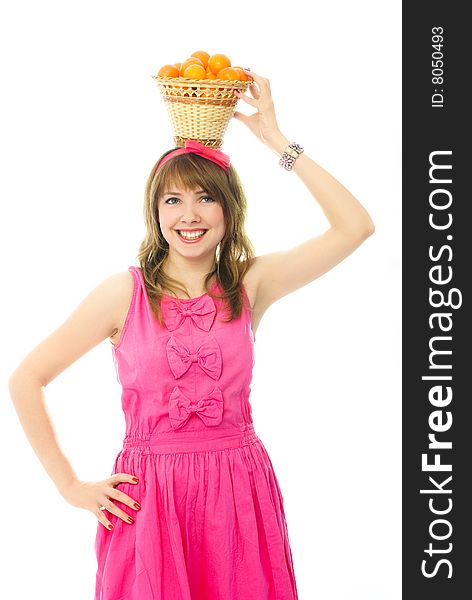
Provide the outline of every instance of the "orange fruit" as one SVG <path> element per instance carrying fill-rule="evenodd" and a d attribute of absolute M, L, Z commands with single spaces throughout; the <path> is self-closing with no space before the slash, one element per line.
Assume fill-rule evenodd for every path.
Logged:
<path fill-rule="evenodd" d="M 161 77 L 178 77 L 180 73 L 178 69 L 173 65 L 168 64 L 161 67 L 158 72 L 158 76 Z"/>
<path fill-rule="evenodd" d="M 218 80 L 219 79 L 226 80 L 240 80 L 239 70 L 232 67 L 225 67 L 220 70 L 217 75 Z"/>
<path fill-rule="evenodd" d="M 179 74 L 180 74 L 181 64 L 183 63 L 178 62 L 180 63 L 175 63 L 174 66 L 179 70 Z"/>
<path fill-rule="evenodd" d="M 208 61 L 210 57 L 210 56 L 207 52 L 203 51 L 196 51 L 190 56 L 199 58 L 202 62 L 205 69 L 207 69 L 208 65 Z"/>
<path fill-rule="evenodd" d="M 199 58 L 195 57 L 190 57 L 181 64 L 180 71 L 180 75 L 184 76 L 183 75 L 183 74 L 187 66 L 191 64 L 197 64 L 203 67 L 203 63 L 202 62 Z"/>
<path fill-rule="evenodd" d="M 216 75 L 210 70 L 207 70 L 206 74 L 205 79 L 216 79 Z"/>
<path fill-rule="evenodd" d="M 188 78 L 195 79 L 204 79 L 206 76 L 206 72 L 203 66 L 196 64 L 189 64 L 183 72 L 183 76 Z"/>
<path fill-rule="evenodd" d="M 203 62 L 200 58 L 192 56 L 188 58 L 183 62 L 198 64 L 204 67 L 205 69 Z"/>
<path fill-rule="evenodd" d="M 220 70 L 227 67 L 231 67 L 231 61 L 226 55 L 222 54 L 213 54 L 208 61 L 208 66 L 213 73 L 217 75 Z"/>
<path fill-rule="evenodd" d="M 237 66 L 233 67 L 233 68 L 237 70 L 239 75 L 239 79 L 242 81 L 248 81 L 249 79 L 242 67 Z"/>

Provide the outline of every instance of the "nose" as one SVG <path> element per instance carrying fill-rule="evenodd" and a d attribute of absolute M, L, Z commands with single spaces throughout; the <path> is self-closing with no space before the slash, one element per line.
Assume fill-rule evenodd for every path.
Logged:
<path fill-rule="evenodd" d="M 186 223 L 189 222 L 199 221 L 200 219 L 197 208 L 191 204 L 183 207 L 183 212 L 181 217 L 181 221 Z"/>

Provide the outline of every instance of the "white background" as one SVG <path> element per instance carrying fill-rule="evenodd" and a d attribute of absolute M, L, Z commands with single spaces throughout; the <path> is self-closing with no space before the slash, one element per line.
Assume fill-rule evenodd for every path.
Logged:
<path fill-rule="evenodd" d="M 2 595 L 11 600 L 34 598 L 80 600 L 93 599 L 96 566 L 93 546 L 97 520 L 91 512 L 74 508 L 60 496 L 27 441 L 10 400 L 6 379 L 23 357 L 64 321 L 80 301 L 103 279 L 132 265 L 145 231 L 142 213 L 145 180 L 157 157 L 175 144 L 164 104 L 151 77 L 162 64 L 182 61 L 197 49 L 226 53 L 233 61 L 269 79 L 281 131 L 349 189 L 369 211 L 377 228 L 375 234 L 329 273 L 271 305 L 256 332 L 256 357 L 251 400 L 256 431 L 268 450 L 282 490 L 300 600 L 397 600 L 401 595 L 401 476 L 401 356 L 401 2 L 335 0 L 287 3 L 157 2 L 20 0 L 2 4 L 0 15 L 0 49 L 2 57 L 0 219 L 2 285 L 1 306 L 1 412 L 0 419 L 2 546 Z M 45 394 L 60 444 L 81 479 L 91 480 L 107 478 L 124 435 L 124 422 L 109 340 L 105 340 L 47 386 Z M 222 149 L 229 154 L 244 183 L 249 205 L 247 230 L 258 255 L 292 247 L 324 231 L 329 225 L 319 206 L 297 176 L 278 167 L 277 157 L 240 122 L 231 120 Z M 240 101 L 237 110 L 249 113 L 254 109 Z"/>

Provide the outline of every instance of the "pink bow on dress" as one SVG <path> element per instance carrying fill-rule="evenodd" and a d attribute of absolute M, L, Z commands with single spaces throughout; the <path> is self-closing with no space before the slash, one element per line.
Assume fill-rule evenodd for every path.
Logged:
<path fill-rule="evenodd" d="M 202 396 L 196 400 L 191 400 L 176 386 L 171 393 L 169 401 L 169 416 L 171 425 L 173 429 L 179 429 L 187 422 L 193 413 L 197 414 L 206 426 L 216 426 L 220 424 L 222 420 L 223 410 L 223 399 L 221 390 L 216 386 L 212 392 Z"/>
<path fill-rule="evenodd" d="M 191 353 L 186 345 L 178 338 L 171 336 L 167 343 L 166 349 L 168 361 L 175 378 L 179 378 L 188 371 L 193 362 L 196 362 L 203 371 L 212 378 L 216 380 L 220 378 L 222 367 L 222 358 L 220 348 L 215 338 L 211 337 L 207 338 L 200 345 L 196 353 Z"/>
<path fill-rule="evenodd" d="M 186 317 L 190 317 L 197 326 L 202 330 L 209 331 L 213 323 L 216 312 L 216 307 L 213 299 L 206 294 L 194 302 L 189 307 L 175 299 L 170 297 L 163 298 L 161 307 L 164 320 L 168 329 L 172 331 L 178 328 L 184 321 Z"/>

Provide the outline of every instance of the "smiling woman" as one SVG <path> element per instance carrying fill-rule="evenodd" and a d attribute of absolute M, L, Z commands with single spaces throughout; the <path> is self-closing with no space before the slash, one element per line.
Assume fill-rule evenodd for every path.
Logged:
<path fill-rule="evenodd" d="M 34 351 L 12 375 L 10 388 L 19 413 L 59 490 L 70 504 L 91 510 L 98 520 L 95 542 L 97 561 L 95 600 L 169 600 L 241 600 L 297 600 L 298 595 L 282 492 L 269 455 L 254 426 L 250 401 L 256 327 L 269 305 L 327 272 L 361 245 L 375 229 L 369 215 L 351 193 L 278 130 L 268 80 L 253 73 L 252 97 L 244 99 L 258 110 L 251 116 L 234 113 L 271 151 L 288 156 L 281 163 L 295 172 L 321 206 L 330 224 L 327 230 L 287 250 L 256 257 L 245 231 L 247 201 L 238 175 L 227 155 L 192 141 L 164 153 L 154 165 L 146 183 L 144 204 L 145 234 L 137 255 L 138 264 L 100 284 L 58 330 Z M 112 349 L 126 422 L 125 438 L 113 464 L 111 476 L 97 482 L 80 481 L 59 451 L 44 413 L 32 420 L 31 397 L 39 408 L 41 389 L 81 355 L 112 333 L 116 340 Z"/>
<path fill-rule="evenodd" d="M 165 152 L 155 164 L 147 181 L 144 210 L 146 225 L 146 235 L 138 254 L 152 309 L 156 317 L 160 321 L 160 299 L 167 293 L 177 297 L 182 295 L 189 298 L 209 291 L 209 286 L 217 277 L 222 287 L 233 319 L 241 314 L 246 295 L 242 289 L 245 276 L 254 257 L 253 247 L 245 232 L 247 202 L 239 176 L 227 157 L 221 152 L 204 148 L 201 154 L 196 154 L 197 144 L 192 142 L 187 153 L 180 148 Z"/>
<path fill-rule="evenodd" d="M 182 243 L 201 246 L 200 242 L 205 238 L 212 262 L 217 247 L 224 235 L 224 218 L 221 204 L 215 201 L 211 197 L 203 195 L 206 191 L 200 190 L 193 192 L 187 192 L 183 191 L 166 193 L 163 196 L 163 201 L 158 204 L 160 228 L 163 236 L 169 244 L 169 254 L 167 260 L 168 268 L 179 259 L 174 257 L 174 251 L 171 234 L 174 230 Z"/>

